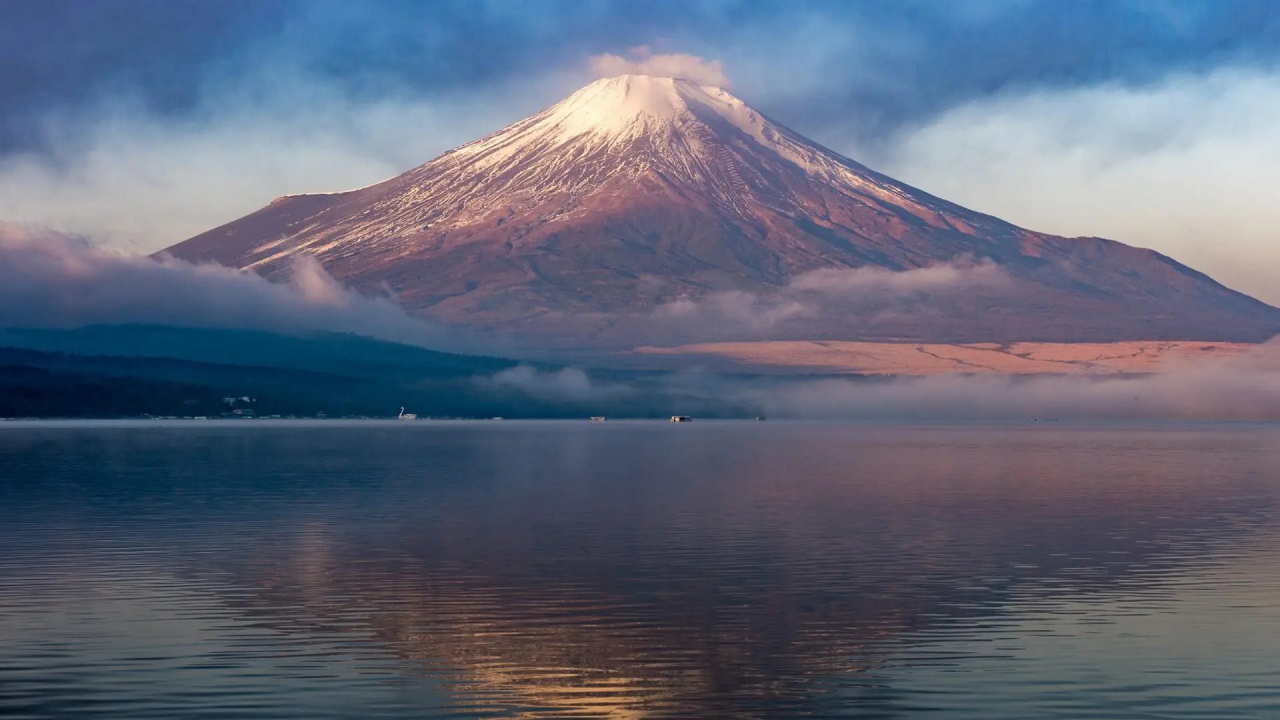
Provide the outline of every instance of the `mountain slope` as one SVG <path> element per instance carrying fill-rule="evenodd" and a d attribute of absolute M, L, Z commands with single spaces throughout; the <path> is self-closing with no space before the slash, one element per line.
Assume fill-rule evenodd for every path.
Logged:
<path fill-rule="evenodd" d="M 553 107 L 378 185 L 339 194 L 287 196 L 253 214 L 169 248 L 179 258 L 250 268 L 269 276 L 284 272 L 292 255 L 311 253 L 341 282 L 376 291 L 391 289 L 405 308 L 451 322 L 615 343 L 760 338 L 899 338 L 943 342 L 1035 340 L 1060 341 L 1179 338 L 1262 341 L 1280 331 L 1280 311 L 1235 292 L 1157 253 L 1098 238 L 1061 238 L 1025 230 L 923 193 L 819 146 L 754 111 L 723 90 L 672 78 L 624 76 L 594 82 Z M 951 269 L 950 282 L 914 282 L 938 267 Z"/>

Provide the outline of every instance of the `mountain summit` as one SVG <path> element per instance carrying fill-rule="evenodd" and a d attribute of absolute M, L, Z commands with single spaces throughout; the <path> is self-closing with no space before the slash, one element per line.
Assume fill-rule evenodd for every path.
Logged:
<path fill-rule="evenodd" d="M 280 274 L 294 255 L 311 254 L 340 282 L 372 290 L 390 289 L 409 311 L 472 326 L 616 343 L 729 338 L 894 339 L 947 342 L 1173 339 L 1264 340 L 1280 331 L 1280 311 L 1234 291 L 1158 253 L 1099 238 L 1064 238 L 1033 232 L 926 194 L 822 147 L 760 114 L 723 89 L 672 78 L 627 75 L 595 81 L 558 104 L 382 183 L 350 192 L 287 196 L 248 216 L 167 249 L 176 257 Z"/>

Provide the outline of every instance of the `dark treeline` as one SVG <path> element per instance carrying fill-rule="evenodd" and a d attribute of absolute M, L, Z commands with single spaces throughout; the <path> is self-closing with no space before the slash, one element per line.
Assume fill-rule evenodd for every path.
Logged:
<path fill-rule="evenodd" d="M 685 414 L 707 417 L 745 417 L 758 411 L 707 399 L 683 396 L 661 387 L 657 378 L 640 375 L 613 376 L 609 382 L 628 382 L 633 391 L 622 396 L 599 399 L 531 395 L 517 387 L 487 381 L 494 371 L 515 366 L 515 362 L 486 360 L 482 369 L 463 366 L 402 367 L 374 372 L 353 362 L 350 373 L 200 362 L 173 358 L 90 355 L 0 347 L 0 417 L 73 418 L 125 418 L 145 416 L 212 417 L 251 410 L 255 416 L 339 417 L 350 416 L 391 417 L 403 406 L 422 417 L 584 418 L 593 415 L 652 417 Z M 223 398 L 251 398 L 227 404 Z"/>
<path fill-rule="evenodd" d="M 0 417 L 135 417 L 143 413 L 197 415 L 218 414 L 224 407 L 215 389 L 191 384 L 162 382 L 130 377 L 114 377 L 52 371 L 41 367 L 13 363 L 11 358 L 0 366 Z M 11 355 L 10 351 L 0 349 L 0 355 Z"/>

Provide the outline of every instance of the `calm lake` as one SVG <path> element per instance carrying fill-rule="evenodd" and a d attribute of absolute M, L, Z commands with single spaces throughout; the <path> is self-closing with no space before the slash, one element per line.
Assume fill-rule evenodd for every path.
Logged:
<path fill-rule="evenodd" d="M 1027 425 L 951 427 L 709 422 L 246 422 L 0 423 L 0 716 L 10 718 L 792 717 L 996 719 L 1059 718 L 1280 718 L 1280 424 Z"/>

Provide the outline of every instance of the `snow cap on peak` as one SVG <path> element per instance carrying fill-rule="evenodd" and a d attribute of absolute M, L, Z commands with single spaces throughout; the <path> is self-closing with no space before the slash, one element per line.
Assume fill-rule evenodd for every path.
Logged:
<path fill-rule="evenodd" d="M 550 108 L 487 137 L 456 149 L 449 155 L 455 159 L 473 157 L 482 168 L 502 164 L 527 152 L 546 153 L 573 141 L 586 148 L 615 148 L 642 138 L 664 148 L 674 136 L 695 137 L 695 145 L 731 127 L 754 138 L 758 142 L 768 144 L 777 134 L 763 117 L 725 90 L 686 79 L 642 74 L 624 74 L 592 82 Z"/>
<path fill-rule="evenodd" d="M 759 115 L 738 99 L 719 87 L 700 85 L 687 79 L 636 74 L 624 74 L 595 81 L 576 92 L 549 110 L 543 122 L 558 128 L 562 137 L 573 137 L 587 132 L 608 135 L 631 135 L 658 124 L 669 124 L 682 118 L 712 112 L 754 135 L 761 121 Z"/>

